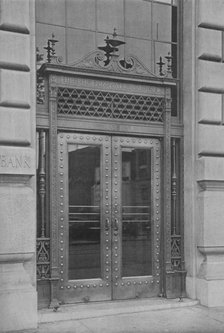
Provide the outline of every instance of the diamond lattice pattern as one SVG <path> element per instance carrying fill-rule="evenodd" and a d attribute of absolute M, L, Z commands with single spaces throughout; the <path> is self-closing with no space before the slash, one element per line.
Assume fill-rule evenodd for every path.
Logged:
<path fill-rule="evenodd" d="M 126 120 L 144 121 L 153 122 L 163 122 L 163 115 L 165 107 L 165 102 L 164 98 L 151 96 L 147 96 L 128 94 L 117 93 L 87 90 L 63 88 L 59 88 L 58 93 L 58 113 L 61 114 L 89 117 L 106 118 Z"/>

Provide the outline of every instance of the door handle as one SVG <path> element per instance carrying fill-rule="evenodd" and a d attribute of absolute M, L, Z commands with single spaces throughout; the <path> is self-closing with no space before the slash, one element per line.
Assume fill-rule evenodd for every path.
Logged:
<path fill-rule="evenodd" d="M 118 231 L 118 227 L 119 223 L 118 225 L 118 220 L 116 217 L 114 220 L 114 231 Z"/>
<path fill-rule="evenodd" d="M 108 231 L 109 229 L 110 223 L 109 218 L 106 218 L 105 223 L 105 230 Z"/>

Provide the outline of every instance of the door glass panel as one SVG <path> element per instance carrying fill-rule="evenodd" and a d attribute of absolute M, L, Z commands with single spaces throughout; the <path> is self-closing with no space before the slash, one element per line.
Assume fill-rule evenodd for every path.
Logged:
<path fill-rule="evenodd" d="M 80 279 L 101 278 L 100 248 L 101 236 L 100 229 L 100 146 L 89 145 L 71 144 L 69 146 L 69 166 L 69 186 L 69 260 L 69 279 Z"/>
<path fill-rule="evenodd" d="M 122 276 L 137 276 L 152 275 L 152 246 L 151 239 L 152 238 L 151 225 L 151 149 L 143 149 L 122 147 L 122 152 Z"/>

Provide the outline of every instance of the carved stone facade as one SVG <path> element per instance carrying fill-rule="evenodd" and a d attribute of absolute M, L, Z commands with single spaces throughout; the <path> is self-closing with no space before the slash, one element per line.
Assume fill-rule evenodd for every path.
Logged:
<path fill-rule="evenodd" d="M 215 1 L 202 0 L 198 1 L 184 1 L 183 40 L 183 110 L 185 134 L 184 147 L 185 170 L 184 174 L 185 218 L 184 226 L 185 230 L 185 259 L 187 274 L 186 284 L 188 297 L 197 298 L 205 306 L 224 306 L 224 301 L 223 237 L 224 233 L 223 221 L 224 209 L 223 203 L 224 197 L 223 187 L 224 173 L 224 148 L 222 144 L 222 139 L 224 135 L 223 120 L 223 92 L 224 78 L 223 73 L 224 69 L 223 64 L 223 1 Z"/>
<path fill-rule="evenodd" d="M 36 171 L 35 158 L 35 87 L 35 20 L 34 1 L 10 1 L 0 0 L 0 41 L 1 45 L 0 72 L 1 89 L 0 94 L 0 116 L 1 120 L 0 129 L 0 209 L 0 299 L 2 305 L 0 309 L 0 332 L 20 330 L 37 327 L 37 303 L 36 280 L 36 209 L 35 176 Z"/>

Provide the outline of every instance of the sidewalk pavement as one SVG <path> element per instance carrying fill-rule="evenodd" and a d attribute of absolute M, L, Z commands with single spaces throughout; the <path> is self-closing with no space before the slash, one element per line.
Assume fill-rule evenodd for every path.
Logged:
<path fill-rule="evenodd" d="M 62 306 L 56 313 L 49 309 L 39 311 L 39 327 L 35 330 L 23 331 L 27 333 L 135 333 L 194 333 L 224 333 L 224 307 L 209 309 L 203 306 L 199 305 L 197 301 L 185 299 L 181 302 L 178 300 L 153 299 L 149 300 L 143 300 L 121 301 L 82 304 L 67 306 Z"/>

